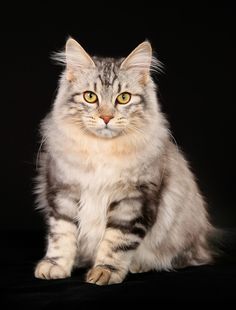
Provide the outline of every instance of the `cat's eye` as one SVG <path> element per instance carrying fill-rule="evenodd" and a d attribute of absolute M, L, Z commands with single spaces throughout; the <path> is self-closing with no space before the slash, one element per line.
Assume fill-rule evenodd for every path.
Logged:
<path fill-rule="evenodd" d="M 117 96 L 117 100 L 116 98 L 117 103 L 122 104 L 126 104 L 130 101 L 131 97 L 131 94 L 127 92 L 124 92 Z"/>
<path fill-rule="evenodd" d="M 94 103 L 97 102 L 98 98 L 96 94 L 94 92 L 90 91 L 85 91 L 87 92 L 84 92 L 83 96 L 86 102 L 90 103 Z"/>

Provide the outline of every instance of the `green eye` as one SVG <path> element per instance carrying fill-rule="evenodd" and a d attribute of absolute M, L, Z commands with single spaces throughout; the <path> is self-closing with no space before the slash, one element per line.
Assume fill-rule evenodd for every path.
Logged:
<path fill-rule="evenodd" d="M 130 101 L 131 97 L 131 94 L 127 92 L 123 92 L 125 93 L 121 93 L 117 98 L 118 99 L 116 99 L 119 104 L 126 104 Z"/>
<path fill-rule="evenodd" d="M 98 99 L 96 94 L 91 91 L 88 91 L 84 92 L 83 96 L 86 102 L 90 103 L 94 103 L 97 102 Z"/>

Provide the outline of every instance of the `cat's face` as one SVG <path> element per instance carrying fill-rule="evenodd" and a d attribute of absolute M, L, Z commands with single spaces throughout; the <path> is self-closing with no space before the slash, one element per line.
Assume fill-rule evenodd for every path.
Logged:
<path fill-rule="evenodd" d="M 113 138 L 122 135 L 127 135 L 132 132 L 141 132 L 144 130 L 146 123 L 150 117 L 148 102 L 148 88 L 151 82 L 150 75 L 150 69 L 152 58 L 152 51 L 149 43 L 145 42 L 140 45 L 125 59 L 119 59 L 90 57 L 75 40 L 69 39 L 67 42 L 65 55 L 66 59 L 66 70 L 63 83 L 65 88 L 63 104 L 61 103 L 57 110 L 66 121 L 76 126 L 85 134 L 93 135 L 102 138 Z"/>

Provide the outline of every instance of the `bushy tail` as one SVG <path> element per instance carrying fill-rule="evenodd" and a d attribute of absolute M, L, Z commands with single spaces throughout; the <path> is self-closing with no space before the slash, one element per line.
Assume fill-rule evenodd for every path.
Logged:
<path fill-rule="evenodd" d="M 213 229 L 209 237 L 210 237 L 210 243 L 212 250 L 214 260 L 216 263 L 235 262 L 236 248 L 236 231 L 235 229 L 223 228 L 213 228 Z"/>

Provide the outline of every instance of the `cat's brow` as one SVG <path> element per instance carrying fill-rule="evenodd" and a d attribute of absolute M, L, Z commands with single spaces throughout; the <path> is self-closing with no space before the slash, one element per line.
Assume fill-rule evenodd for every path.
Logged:
<path fill-rule="evenodd" d="M 118 88 L 117 92 L 120 93 L 121 89 L 121 85 L 122 84 L 118 83 Z"/>
<path fill-rule="evenodd" d="M 73 93 L 71 96 L 71 97 L 78 96 L 82 95 L 84 93 L 82 92 L 75 92 L 77 93 Z"/>
<path fill-rule="evenodd" d="M 133 93 L 132 96 L 136 96 L 141 98 L 143 101 L 145 99 L 144 95 L 139 93 Z"/>

